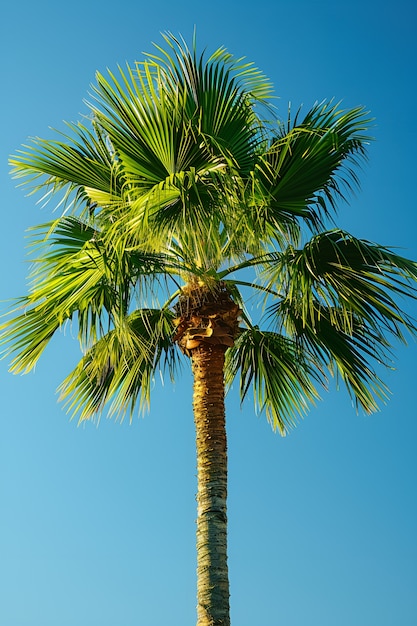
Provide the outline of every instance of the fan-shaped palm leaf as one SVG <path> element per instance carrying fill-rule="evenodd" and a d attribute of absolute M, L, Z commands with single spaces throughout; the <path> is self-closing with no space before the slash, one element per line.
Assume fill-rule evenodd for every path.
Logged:
<path fill-rule="evenodd" d="M 148 297 L 158 289 L 158 275 L 166 274 L 169 261 L 167 257 L 134 251 L 121 253 L 104 245 L 100 231 L 74 217 L 68 216 L 32 229 L 32 248 L 41 257 L 34 261 L 31 290 L 28 296 L 19 300 L 12 314 L 22 312 L 2 325 L 3 341 L 10 343 L 8 352 L 19 353 L 12 363 L 13 371 L 20 372 L 32 369 L 55 331 L 68 320 L 77 320 L 80 338 L 85 345 L 89 345 L 105 333 L 116 323 L 116 319 L 127 314 L 135 291 L 143 297 L 143 290 Z M 170 264 L 170 270 L 175 272 L 175 266 Z"/>
<path fill-rule="evenodd" d="M 277 294 L 278 301 L 269 307 L 267 313 L 278 329 L 285 328 L 286 332 L 314 355 L 333 372 L 338 372 L 355 398 L 367 412 L 376 410 L 376 397 L 386 398 L 386 389 L 371 366 L 372 362 L 388 365 L 390 361 L 387 351 L 390 346 L 389 336 L 394 335 L 397 339 L 404 340 L 403 327 L 413 333 L 416 329 L 413 320 L 402 311 L 398 303 L 398 297 L 413 294 L 412 283 L 417 279 L 417 265 L 385 248 L 365 241 L 358 240 L 339 229 L 318 234 L 301 249 L 288 248 L 283 254 L 272 254 L 265 258 L 266 266 L 264 273 L 267 288 Z"/>
<path fill-rule="evenodd" d="M 117 327 L 98 340 L 89 350 L 77 366 L 60 387 L 61 397 L 67 399 L 66 405 L 73 414 L 78 414 L 80 421 L 99 415 L 107 402 L 111 399 L 110 414 L 122 415 L 127 412 L 132 415 L 137 404 L 144 408 L 149 404 L 150 394 L 155 372 L 167 368 L 172 379 L 178 365 L 179 354 L 172 341 L 173 313 L 167 309 L 144 309 L 135 311 L 123 320 L 119 319 Z"/>
<path fill-rule="evenodd" d="M 301 122 L 297 113 L 293 122 L 290 117 L 287 125 L 281 124 L 277 134 L 270 147 L 261 157 L 258 164 L 255 179 L 260 187 L 260 197 L 269 197 L 269 206 L 265 210 L 268 221 L 274 224 L 281 222 L 283 218 L 300 218 L 316 229 L 321 228 L 334 209 L 338 198 L 344 198 L 344 189 L 350 189 L 359 182 L 354 168 L 365 156 L 365 146 L 369 139 L 365 132 L 369 125 L 366 111 L 361 107 L 346 111 L 331 102 L 324 102 L 312 108 Z"/>
<path fill-rule="evenodd" d="M 226 383 L 230 386 L 237 375 L 240 379 L 240 391 L 242 402 L 247 394 L 251 385 L 253 385 L 255 406 L 258 411 L 265 411 L 267 417 L 274 429 L 278 429 L 283 434 L 296 423 L 297 416 L 304 414 L 312 402 L 319 397 L 314 385 L 314 380 L 323 384 L 324 380 L 317 369 L 317 365 L 307 352 L 301 350 L 296 342 L 280 334 L 261 330 L 256 327 L 251 327 L 240 334 L 233 347 L 228 350 L 226 360 Z"/>
<path fill-rule="evenodd" d="M 363 240 L 359 240 L 342 230 L 324 231 L 317 235 L 300 250 L 289 247 L 283 254 L 269 255 L 264 275 L 267 279 L 267 286 L 280 292 L 281 296 L 289 305 L 293 304 L 303 321 L 312 320 L 311 311 L 316 311 L 316 302 L 327 307 L 346 312 L 345 316 L 337 314 L 334 324 L 349 333 L 352 313 L 375 329 L 384 329 L 402 339 L 402 326 L 415 331 L 414 322 L 403 313 L 396 298 L 410 294 L 413 290 L 413 283 L 417 278 L 417 264 L 381 246 Z"/>

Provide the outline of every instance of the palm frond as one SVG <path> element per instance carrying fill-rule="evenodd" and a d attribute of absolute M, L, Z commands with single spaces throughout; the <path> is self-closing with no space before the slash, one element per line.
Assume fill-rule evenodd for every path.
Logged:
<path fill-rule="evenodd" d="M 208 139 L 211 149 L 219 150 L 222 157 L 230 157 L 234 162 L 237 170 L 243 171 L 246 164 L 251 165 L 252 150 L 259 142 L 262 136 L 260 118 L 254 114 L 253 106 L 256 102 L 269 103 L 273 89 L 270 80 L 253 64 L 234 57 L 223 47 L 219 48 L 206 61 L 205 54 L 198 55 L 195 40 L 191 51 L 184 41 L 170 35 L 163 36 L 167 47 L 156 46 L 160 56 L 148 54 L 148 58 L 153 61 L 155 69 L 163 68 L 166 88 L 173 93 L 183 93 L 187 95 L 188 110 L 198 123 L 199 132 Z"/>
<path fill-rule="evenodd" d="M 313 382 L 324 384 L 324 378 L 311 358 L 300 349 L 296 342 L 278 333 L 263 331 L 256 327 L 251 327 L 240 334 L 234 346 L 227 351 L 226 356 L 225 376 L 226 384 L 230 387 L 236 376 L 240 376 L 240 393 L 242 402 L 252 385 L 256 410 L 265 412 L 268 420 L 274 428 L 279 430 L 283 435 L 296 424 L 298 416 L 302 416 L 307 410 L 310 404 L 319 397 Z"/>
<path fill-rule="evenodd" d="M 349 331 L 342 329 L 346 327 L 346 311 L 322 306 L 317 301 L 311 310 L 308 320 L 302 320 L 287 301 L 280 305 L 278 312 L 281 321 L 290 335 L 294 337 L 301 350 L 310 353 L 322 368 L 326 368 L 337 380 L 342 380 L 358 409 L 359 405 L 367 413 L 378 411 L 378 401 L 384 402 L 388 396 L 388 389 L 377 374 L 375 366 L 389 367 L 392 363 L 389 351 L 390 346 L 383 334 L 366 324 L 354 314 L 350 314 Z"/>
<path fill-rule="evenodd" d="M 413 321 L 400 307 L 398 300 L 402 297 L 417 297 L 415 282 L 417 278 L 417 264 L 384 247 L 364 240 L 360 240 L 341 230 L 324 231 L 316 236 L 301 249 L 297 250 L 290 247 L 283 253 L 269 256 L 265 272 L 267 285 L 278 290 L 289 305 L 293 303 L 304 322 L 313 319 L 310 312 L 315 310 L 317 301 L 330 309 L 345 311 L 346 315 L 337 317 L 333 322 L 344 331 L 349 332 L 352 313 L 376 331 L 378 329 L 394 335 L 397 339 L 404 340 L 403 328 L 416 333 L 416 327 Z"/>
<path fill-rule="evenodd" d="M 19 372 L 32 370 L 53 334 L 69 320 L 77 323 L 79 337 L 82 345 L 90 345 L 116 324 L 117 317 L 124 317 L 129 310 L 133 295 L 137 292 L 139 299 L 143 302 L 158 290 L 158 276 L 167 273 L 168 258 L 158 255 L 136 251 L 121 251 L 106 245 L 101 232 L 91 225 L 71 216 L 65 216 L 57 220 L 32 229 L 32 249 L 38 256 L 33 263 L 30 292 L 26 297 L 18 300 L 9 320 L 2 324 L 2 344 L 6 345 L 6 354 L 16 354 L 11 365 L 12 371 Z"/>
<path fill-rule="evenodd" d="M 386 399 L 387 389 L 377 375 L 375 367 L 380 365 L 391 366 L 390 351 L 393 336 L 396 340 L 405 341 L 404 329 L 415 335 L 417 331 L 415 323 L 401 308 L 398 301 L 402 297 L 416 297 L 417 264 L 379 245 L 356 239 L 344 231 L 332 230 L 315 236 L 301 249 L 289 248 L 281 254 L 270 254 L 266 259 L 264 278 L 268 288 L 279 294 L 267 310 L 267 315 L 277 329 L 283 329 L 306 350 L 315 355 L 320 362 L 343 380 L 355 401 L 368 413 L 377 410 L 377 399 Z"/>
<path fill-rule="evenodd" d="M 247 221 L 247 193 L 241 194 L 247 183 L 242 179 L 253 169 L 258 149 L 263 141 L 263 124 L 255 114 L 251 102 L 264 100 L 269 91 L 268 82 L 256 68 L 232 57 L 222 48 L 206 60 L 173 37 L 167 37 L 167 48 L 158 47 L 159 56 L 149 54 L 146 61 L 107 76 L 98 74 L 92 107 L 96 119 L 111 139 L 126 178 L 125 202 L 120 213 L 111 209 L 115 237 L 135 234 L 138 241 L 146 242 L 152 232 L 150 247 L 157 246 L 157 241 L 181 241 L 185 250 L 192 249 L 191 258 L 197 256 L 218 264 L 219 228 L 227 232 L 230 240 L 229 248 L 234 253 L 238 250 L 236 229 L 246 233 L 243 239 L 260 241 L 253 234 L 253 224 Z M 213 241 L 213 252 L 205 254 L 199 243 L 203 239 L 206 248 Z"/>
<path fill-rule="evenodd" d="M 269 208 L 265 211 L 269 220 L 279 222 L 285 217 L 292 216 L 302 220 L 315 229 L 322 228 L 325 222 L 332 214 L 339 199 L 345 199 L 346 192 L 359 184 L 355 169 L 366 156 L 366 147 L 370 140 L 366 132 L 369 127 L 370 121 L 364 108 L 360 107 L 345 111 L 331 102 L 325 102 L 313 107 L 306 115 L 302 121 L 298 122 L 298 113 L 293 122 L 289 116 L 288 125 L 281 125 L 269 149 L 260 158 L 257 166 L 255 181 L 261 186 L 260 195 L 269 198 Z"/>
<path fill-rule="evenodd" d="M 119 162 L 115 157 L 114 150 L 100 127 L 94 121 L 90 130 L 82 123 L 75 124 L 67 123 L 69 133 L 57 132 L 62 136 L 61 140 L 46 140 L 35 138 L 14 156 L 9 159 L 14 177 L 24 179 L 24 183 L 30 185 L 32 193 L 45 190 L 44 200 L 48 201 L 57 196 L 61 199 L 58 205 L 70 201 L 77 206 L 87 205 L 87 209 L 99 199 L 109 204 L 120 204 L 124 182 Z"/>
<path fill-rule="evenodd" d="M 132 416 L 138 403 L 142 410 L 148 407 L 154 377 L 157 372 L 167 370 L 172 380 L 179 365 L 179 353 L 172 340 L 174 314 L 167 309 L 144 309 L 137 310 L 123 320 L 118 320 L 118 326 L 105 335 L 92 346 L 78 365 L 60 386 L 60 400 L 66 399 L 66 408 L 74 415 L 78 414 L 81 421 L 99 416 L 106 404 L 111 400 L 109 414 L 122 415 L 127 412 Z"/>

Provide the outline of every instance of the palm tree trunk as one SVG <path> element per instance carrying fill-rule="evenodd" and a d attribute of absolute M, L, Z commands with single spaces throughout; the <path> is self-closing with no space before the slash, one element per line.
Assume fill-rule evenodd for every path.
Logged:
<path fill-rule="evenodd" d="M 227 562 L 227 513 L 226 509 L 227 487 L 227 447 L 225 423 L 224 390 L 224 380 L 223 375 L 225 346 L 219 345 L 202 344 L 192 351 L 192 368 L 194 380 L 194 392 L 193 401 L 196 436 L 198 482 L 197 505 L 197 626 L 230 626 L 228 569 Z"/>

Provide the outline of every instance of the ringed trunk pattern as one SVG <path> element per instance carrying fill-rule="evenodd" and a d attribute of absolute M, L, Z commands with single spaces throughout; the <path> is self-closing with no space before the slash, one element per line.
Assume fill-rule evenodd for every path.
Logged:
<path fill-rule="evenodd" d="M 198 482 L 197 500 L 197 626 L 230 626 L 228 566 L 227 561 L 227 448 L 225 421 L 223 373 L 225 346 L 204 344 L 192 351 L 192 368 L 194 379 L 194 392 L 193 401 L 196 436 Z"/>
<path fill-rule="evenodd" d="M 183 352 L 191 358 L 193 377 L 193 403 L 196 434 L 198 489 L 197 494 L 197 626 L 230 626 L 229 589 L 227 554 L 227 449 L 225 422 L 224 385 L 224 362 L 226 349 L 232 346 L 239 331 L 238 321 L 240 309 L 232 299 L 224 283 L 218 283 L 210 286 L 198 282 L 185 285 L 177 305 L 176 332 L 174 338 Z"/>

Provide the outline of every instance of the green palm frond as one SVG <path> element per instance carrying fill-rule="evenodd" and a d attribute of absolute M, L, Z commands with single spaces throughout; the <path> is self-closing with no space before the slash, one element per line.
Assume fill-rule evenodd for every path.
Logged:
<path fill-rule="evenodd" d="M 34 261 L 31 277 L 31 287 L 28 296 L 17 301 L 17 307 L 10 312 L 14 316 L 2 325 L 2 343 L 7 345 L 6 354 L 16 354 L 10 368 L 16 372 L 28 371 L 33 368 L 55 331 L 74 316 L 78 317 L 81 337 L 94 339 L 102 333 L 103 312 L 109 313 L 116 308 L 117 302 L 112 284 L 107 280 L 108 272 L 104 258 L 97 249 L 94 238 L 96 231 L 88 226 L 84 227 L 79 221 L 72 218 L 63 218 L 57 222 L 42 225 L 33 230 L 36 234 L 35 240 L 32 244 L 37 251 L 49 239 L 50 246 L 44 254 Z"/>
<path fill-rule="evenodd" d="M 157 372 L 167 369 L 172 380 L 179 365 L 179 352 L 172 341 L 173 323 L 174 314 L 167 309 L 144 309 L 137 310 L 123 320 L 119 320 L 118 326 L 100 339 L 91 347 L 78 365 L 60 386 L 61 400 L 66 398 L 66 406 L 73 415 L 78 414 L 81 421 L 100 415 L 105 405 L 111 400 L 109 414 L 122 415 L 128 411 L 131 417 L 138 402 L 142 410 L 148 406 L 154 377 Z"/>
<path fill-rule="evenodd" d="M 24 184 L 31 185 L 31 193 L 45 191 L 44 200 L 48 201 L 56 196 L 60 199 L 59 205 L 71 201 L 75 208 L 85 205 L 87 209 L 98 200 L 106 205 L 119 205 L 123 196 L 124 177 L 117 159 L 108 138 L 94 121 L 91 130 L 81 123 L 75 124 L 67 123 L 69 133 L 60 133 L 62 140 L 46 140 L 35 138 L 14 156 L 10 160 L 14 177 L 24 179 Z"/>
<path fill-rule="evenodd" d="M 203 86 L 207 89 L 214 89 L 223 78 L 225 71 L 232 73 L 239 86 L 245 92 L 252 103 L 261 102 L 269 106 L 271 97 L 273 93 L 273 85 L 269 78 L 251 63 L 242 58 L 236 58 L 222 46 L 212 53 L 206 63 L 204 63 L 205 54 L 198 56 L 195 36 L 193 40 L 191 50 L 183 38 L 178 38 L 170 33 L 162 35 L 168 50 L 154 44 L 160 55 L 150 54 L 145 55 L 150 59 L 155 60 L 157 66 L 164 66 L 173 87 L 177 85 L 186 85 L 198 100 L 199 87 Z M 204 74 L 205 82 L 201 82 L 201 74 Z"/>
<path fill-rule="evenodd" d="M 206 60 L 204 53 L 198 56 L 195 40 L 191 51 L 186 44 L 171 35 L 164 37 L 167 49 L 156 45 L 160 55 L 147 55 L 153 62 L 157 72 L 162 67 L 165 81 L 164 86 L 172 94 L 182 93 L 187 96 L 187 113 L 194 118 L 197 111 L 198 131 L 207 138 L 211 149 L 234 162 L 235 168 L 241 171 L 252 164 L 251 149 L 259 143 L 261 130 L 259 116 L 254 115 L 254 104 L 259 103 L 269 105 L 273 90 L 271 81 L 253 64 L 234 57 L 223 47 L 219 48 Z"/>
<path fill-rule="evenodd" d="M 91 106 L 100 125 L 110 137 L 126 177 L 125 202 L 121 212 L 114 215 L 113 237 L 135 236 L 142 244 L 152 235 L 151 247 L 175 238 L 183 243 L 184 250 L 198 247 L 202 239 L 206 247 L 219 238 L 219 227 L 224 228 L 231 239 L 238 223 L 248 239 L 253 232 L 253 224 L 247 224 L 247 193 L 243 194 L 246 184 L 242 179 L 254 167 L 257 151 L 263 140 L 262 122 L 254 113 L 251 101 L 265 99 L 269 82 L 251 65 L 235 60 L 222 49 L 205 61 L 175 39 L 170 39 L 168 50 L 159 49 L 161 57 L 149 56 L 145 62 L 136 64 L 136 68 L 119 69 L 119 74 L 97 75 L 97 85 L 94 90 L 95 101 Z M 201 248 L 198 255 L 211 262 L 216 253 L 204 255 Z M 219 244 L 215 243 L 213 250 L 219 250 Z"/>
<path fill-rule="evenodd" d="M 2 356 L 13 356 L 10 365 L 10 370 L 14 373 L 26 373 L 32 370 L 54 334 L 63 322 L 55 316 L 53 310 L 45 306 L 40 309 L 36 308 L 30 308 L 30 302 L 28 297 L 24 297 L 17 300 L 17 306 L 9 313 L 15 317 L 0 325 L 1 340 L 0 344 L 3 348 Z"/>
<path fill-rule="evenodd" d="M 179 48 L 177 55 L 170 56 L 167 52 L 164 65 L 149 61 L 136 64 L 136 68 L 119 69 L 119 77 L 110 72 L 108 78 L 97 73 L 97 85 L 94 89 L 95 101 L 91 106 L 100 124 L 110 136 L 119 157 L 123 162 L 128 175 L 139 183 L 154 185 L 179 172 L 203 171 L 214 165 L 221 166 L 232 165 L 239 171 L 249 170 L 253 162 L 253 149 L 259 142 L 260 125 L 247 99 L 249 95 L 237 82 L 231 67 L 225 67 L 215 55 L 205 63 L 195 61 L 188 50 Z"/>
<path fill-rule="evenodd" d="M 16 354 L 11 365 L 12 371 L 18 372 L 29 371 L 33 368 L 53 334 L 69 320 L 77 322 L 82 345 L 90 345 L 115 325 L 117 318 L 127 315 L 134 295 L 144 302 L 157 292 L 159 284 L 158 277 L 166 274 L 169 260 L 165 257 L 138 251 L 122 251 L 106 246 L 99 231 L 91 225 L 71 216 L 65 216 L 55 221 L 32 228 L 32 249 L 39 256 L 34 260 L 29 295 L 17 301 L 16 306 L 11 312 L 14 317 L 2 324 L 2 344 L 6 344 L 6 354 Z"/>
<path fill-rule="evenodd" d="M 342 380 L 358 409 L 359 405 L 367 414 L 378 410 L 378 400 L 385 401 L 388 396 L 388 389 L 376 373 L 376 366 L 390 367 L 392 360 L 389 353 L 389 344 L 383 334 L 372 328 L 351 312 L 349 322 L 349 330 L 345 330 L 347 317 L 346 310 L 325 307 L 316 301 L 307 320 L 303 320 L 289 303 L 284 301 L 276 312 L 280 319 L 280 324 L 284 324 L 287 331 L 295 340 L 301 350 L 310 354 L 322 369 L 327 369 L 337 381 Z"/>
<path fill-rule="evenodd" d="M 290 247 L 283 253 L 269 256 L 270 263 L 266 266 L 267 287 L 278 289 L 287 304 L 294 307 L 304 323 L 309 323 L 314 319 L 317 302 L 332 310 L 345 311 L 346 315 L 337 315 L 333 323 L 344 331 L 349 333 L 352 315 L 360 319 L 375 331 L 379 329 L 394 335 L 400 340 L 404 340 L 403 327 L 414 333 L 416 329 L 413 320 L 403 312 L 398 303 L 400 296 L 416 297 L 417 264 L 379 245 L 355 238 L 351 235 L 341 230 L 324 231 L 316 236 L 301 249 L 297 250 Z"/>
<path fill-rule="evenodd" d="M 405 342 L 404 329 L 413 334 L 417 331 L 415 322 L 399 307 L 400 297 L 416 297 L 417 264 L 381 246 L 355 238 L 343 231 L 334 230 L 318 234 L 300 250 L 289 248 L 281 254 L 272 254 L 268 256 L 264 274 L 268 288 L 279 293 L 278 300 L 267 309 L 267 315 L 277 329 L 282 328 L 302 346 L 317 357 L 321 363 L 342 379 L 355 400 L 367 413 L 377 409 L 376 398 L 385 399 L 388 391 L 375 372 L 374 366 L 381 365 L 389 366 L 391 362 L 389 351 L 392 342 L 390 336 Z"/>
<path fill-rule="evenodd" d="M 297 114 L 293 122 L 290 117 L 287 125 L 281 124 L 277 134 L 270 147 L 260 158 L 256 172 L 256 179 L 261 186 L 260 195 L 270 199 L 269 206 L 266 212 L 269 221 L 280 223 L 283 218 L 293 217 L 301 219 L 315 229 L 321 228 L 334 210 L 338 199 L 345 197 L 345 191 L 359 184 L 355 169 L 365 157 L 365 148 L 371 138 L 365 134 L 370 122 L 363 107 L 346 111 L 331 102 L 325 102 L 313 107 L 299 123 Z"/>
<path fill-rule="evenodd" d="M 243 332 L 237 339 L 234 346 L 226 352 L 226 384 L 230 387 L 236 376 L 240 377 L 240 391 L 242 402 L 252 385 L 256 410 L 265 412 L 268 420 L 272 426 L 283 434 L 297 423 L 297 417 L 305 414 L 310 404 L 319 397 L 313 381 L 324 384 L 324 379 L 313 360 L 309 358 L 308 353 L 302 351 L 296 342 L 280 334 L 261 330 L 255 326 Z"/>

